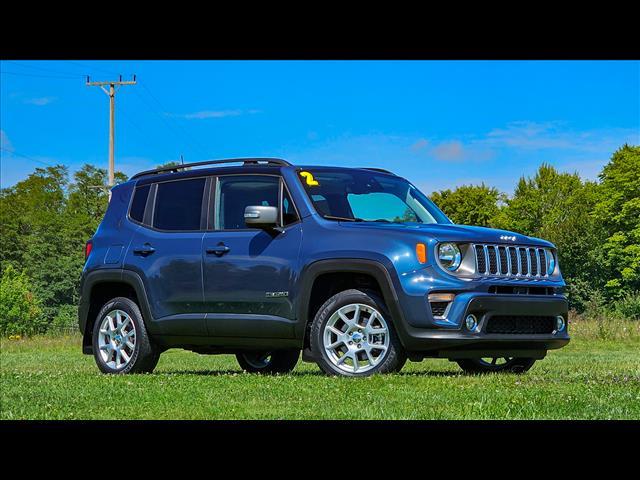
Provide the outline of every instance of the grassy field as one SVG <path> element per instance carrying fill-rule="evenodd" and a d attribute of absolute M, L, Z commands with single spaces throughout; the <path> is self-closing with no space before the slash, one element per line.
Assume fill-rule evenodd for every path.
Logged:
<path fill-rule="evenodd" d="M 163 355 L 154 375 L 108 376 L 99 373 L 91 357 L 80 354 L 80 337 L 43 337 L 19 340 L 2 339 L 0 357 L 0 419 L 640 419 L 640 342 L 639 325 L 628 322 L 610 333 L 597 326 L 584 325 L 573 329 L 573 341 L 565 349 L 551 352 L 526 375 L 463 375 L 456 364 L 443 360 L 426 360 L 421 363 L 408 363 L 400 374 L 359 379 L 328 378 L 314 364 L 300 363 L 291 375 L 268 377 L 243 373 L 232 356 L 205 356 L 172 349 Z"/>

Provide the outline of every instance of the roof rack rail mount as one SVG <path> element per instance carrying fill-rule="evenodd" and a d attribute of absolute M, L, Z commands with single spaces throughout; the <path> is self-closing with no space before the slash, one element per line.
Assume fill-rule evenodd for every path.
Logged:
<path fill-rule="evenodd" d="M 257 165 L 261 163 L 284 166 L 293 166 L 288 161 L 277 158 L 237 158 L 235 159 L 230 159 L 214 160 L 191 163 L 169 166 L 140 172 L 132 176 L 131 179 L 138 178 L 144 176 L 169 172 L 179 172 L 177 171 L 193 167 L 209 165 L 216 165 L 232 163 L 242 163 L 245 165 Z"/>

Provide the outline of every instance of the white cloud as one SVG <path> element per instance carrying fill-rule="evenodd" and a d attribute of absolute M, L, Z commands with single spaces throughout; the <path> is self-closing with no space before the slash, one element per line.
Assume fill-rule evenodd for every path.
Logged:
<path fill-rule="evenodd" d="M 436 159 L 446 161 L 458 161 L 464 158 L 465 154 L 462 143 L 459 141 L 451 141 L 442 143 L 432 149 L 431 153 Z"/>
<path fill-rule="evenodd" d="M 488 129 L 484 134 L 459 134 L 447 137 L 438 136 L 436 131 L 423 136 L 395 135 L 378 132 L 358 135 L 348 132 L 332 137 L 321 137 L 322 141 L 303 141 L 284 145 L 272 153 L 303 165 L 373 166 L 390 169 L 418 185 L 426 192 L 454 187 L 466 183 L 484 183 L 510 193 L 521 175 L 533 175 L 542 162 L 552 163 L 561 171 L 578 171 L 583 178 L 594 179 L 616 150 L 625 143 L 640 145 L 639 129 L 612 127 L 586 130 L 572 130 L 567 123 L 552 121 L 547 122 L 514 122 Z"/>
<path fill-rule="evenodd" d="M 421 138 L 415 142 L 411 147 L 411 151 L 417 152 L 424 149 L 425 148 L 429 145 L 429 141 L 423 138 Z"/>
<path fill-rule="evenodd" d="M 510 123 L 505 127 L 491 130 L 481 142 L 492 147 L 509 147 L 522 150 L 537 150 L 548 149 L 571 150 L 585 152 L 597 152 L 614 149 L 626 141 L 630 143 L 638 143 L 640 134 L 637 129 L 613 128 L 604 128 L 591 130 L 577 131 L 566 128 L 566 123 L 558 121 L 539 122 L 525 121 L 515 121 Z"/>
<path fill-rule="evenodd" d="M 188 119 L 199 119 L 222 118 L 229 117 L 238 116 L 246 114 L 255 114 L 260 113 L 260 110 L 253 109 L 246 111 L 238 109 L 233 110 L 213 110 L 201 111 L 183 114 L 167 114 L 176 117 Z"/>
<path fill-rule="evenodd" d="M 473 141 L 464 142 L 456 139 L 452 140 L 445 140 L 437 143 L 421 138 L 410 147 L 411 151 L 416 154 L 423 154 L 432 159 L 442 162 L 481 162 L 489 160 L 494 157 L 494 152 L 485 146 Z"/>
<path fill-rule="evenodd" d="M 35 98 L 29 98 L 24 100 L 24 103 L 37 106 L 44 106 L 49 104 L 55 101 L 57 97 L 37 97 Z"/>

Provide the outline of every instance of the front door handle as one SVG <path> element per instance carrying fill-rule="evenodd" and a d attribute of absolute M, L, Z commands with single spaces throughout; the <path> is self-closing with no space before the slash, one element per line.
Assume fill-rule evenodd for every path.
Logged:
<path fill-rule="evenodd" d="M 214 254 L 218 256 L 222 256 L 230 251 L 229 247 L 221 243 L 221 244 L 218 245 L 214 247 L 207 248 L 206 251 L 207 254 Z"/>
<path fill-rule="evenodd" d="M 134 248 L 133 253 L 137 255 L 146 256 L 147 256 L 155 252 L 155 250 L 149 243 L 145 243 L 144 245 L 140 247 Z"/>

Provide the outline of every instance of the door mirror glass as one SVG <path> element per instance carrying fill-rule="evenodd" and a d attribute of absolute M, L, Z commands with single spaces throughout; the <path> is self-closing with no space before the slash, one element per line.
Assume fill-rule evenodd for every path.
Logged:
<path fill-rule="evenodd" d="M 251 228 L 272 229 L 278 227 L 278 208 L 273 206 L 266 206 L 255 205 L 245 207 L 244 216 L 245 224 Z"/>

